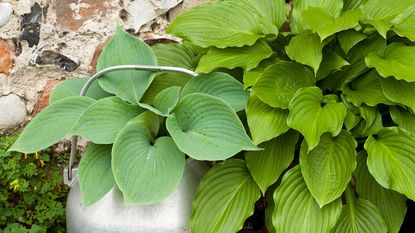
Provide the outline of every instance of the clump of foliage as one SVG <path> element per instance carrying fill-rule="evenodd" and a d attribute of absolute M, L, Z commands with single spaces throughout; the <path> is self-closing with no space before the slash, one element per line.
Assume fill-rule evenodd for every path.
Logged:
<path fill-rule="evenodd" d="M 85 98 L 77 96 L 86 79 L 65 81 L 56 88 L 51 97 L 51 104 L 30 123 L 12 149 L 32 153 L 45 148 L 66 136 L 79 135 L 92 141 L 81 160 L 79 178 L 86 206 L 98 200 L 115 185 L 119 187 L 128 203 L 150 204 L 159 201 L 172 192 L 182 176 L 186 155 L 197 160 L 221 161 L 206 174 L 199 185 L 193 204 L 193 214 L 189 224 L 193 233 L 232 233 L 241 229 L 246 218 L 253 213 L 256 201 L 263 196 L 267 201 L 265 217 L 269 232 L 297 233 L 307 232 L 363 232 L 367 233 L 398 232 L 405 215 L 407 198 L 415 200 L 415 35 L 413 24 L 415 17 L 415 3 L 411 0 L 294 0 L 290 13 L 284 0 L 267 1 L 255 0 L 222 0 L 192 8 L 176 18 L 168 28 L 168 32 L 183 39 L 183 44 L 158 45 L 151 48 L 119 29 L 104 49 L 98 63 L 97 71 L 116 65 L 134 64 L 176 66 L 196 71 L 199 75 L 193 78 L 165 72 L 157 74 L 145 71 L 117 71 L 102 76 Z"/>
<path fill-rule="evenodd" d="M 59 165 L 66 161 L 62 158 L 55 158 L 51 151 L 47 150 L 34 154 L 24 154 L 16 152 L 7 152 L 7 150 L 14 142 L 17 138 L 17 135 L 0 137 L 0 228 L 2 232 L 25 233 L 60 232 L 65 232 L 65 205 L 67 192 L 67 188 L 63 186 L 63 181 Z"/>

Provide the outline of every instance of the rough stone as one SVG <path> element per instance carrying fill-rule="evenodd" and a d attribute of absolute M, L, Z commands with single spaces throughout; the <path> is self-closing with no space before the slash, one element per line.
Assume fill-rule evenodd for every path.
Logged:
<path fill-rule="evenodd" d="M 22 99 L 18 96 L 14 94 L 11 94 L 6 96 L 0 97 L 0 130 L 4 130 L 7 129 L 12 128 L 20 124 L 26 117 L 26 108 L 25 104 Z"/>
<path fill-rule="evenodd" d="M 0 73 L 2 73 L 7 76 L 9 75 L 11 70 L 13 66 L 13 53 L 12 49 L 6 41 L 2 40 L 0 40 Z"/>
<path fill-rule="evenodd" d="M 2 27 L 9 22 L 11 16 L 13 12 L 13 9 L 11 4 L 9 3 L 0 3 L 0 28 Z"/>
<path fill-rule="evenodd" d="M 49 98 L 50 94 L 53 89 L 60 81 L 61 80 L 49 80 L 41 93 L 38 99 L 33 111 L 33 115 L 36 115 L 46 107 L 48 106 L 49 102 Z"/>
<path fill-rule="evenodd" d="M 99 0 L 56 0 L 56 10 L 57 22 L 62 26 L 66 28 L 74 31 L 78 29 L 83 25 L 85 21 L 91 18 L 94 14 L 98 14 L 103 15 L 107 12 L 111 6 L 105 3 L 105 1 Z"/>
<path fill-rule="evenodd" d="M 40 32 L 42 16 L 42 7 L 37 3 L 35 3 L 31 8 L 31 12 L 26 14 L 22 15 L 21 27 L 22 33 L 20 38 L 24 41 L 28 41 L 29 47 L 33 47 L 33 46 L 38 44 L 40 39 Z"/>
<path fill-rule="evenodd" d="M 36 54 L 32 62 L 33 63 L 39 66 L 56 66 L 65 70 L 66 71 L 71 72 L 76 70 L 79 66 L 79 61 L 77 62 L 70 58 L 52 49 L 48 49 L 47 47 L 42 47 L 34 54 Z"/>
<path fill-rule="evenodd" d="M 124 3 L 124 7 L 125 11 L 121 13 L 121 17 L 124 21 L 127 28 L 133 29 L 137 32 L 140 28 L 142 26 L 152 20 L 156 18 L 156 17 L 165 13 L 170 9 L 174 7 L 179 4 L 183 0 L 145 0 L 143 1 L 128 1 Z"/>

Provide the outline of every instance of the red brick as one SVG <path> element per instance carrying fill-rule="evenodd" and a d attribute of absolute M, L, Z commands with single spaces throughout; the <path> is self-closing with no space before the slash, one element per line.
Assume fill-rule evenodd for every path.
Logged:
<path fill-rule="evenodd" d="M 7 77 L 10 73 L 11 69 L 12 68 L 14 64 L 13 57 L 13 51 L 9 44 L 5 41 L 4 40 L 0 40 L 0 73 L 2 73 L 6 75 Z"/>
<path fill-rule="evenodd" d="M 56 0 L 56 9 L 57 21 L 59 25 L 67 29 L 74 30 L 74 31 L 78 29 L 82 26 L 84 22 L 91 18 L 95 14 L 104 14 L 110 10 L 104 5 L 105 1 L 101 0 Z M 77 6 L 78 11 L 71 9 L 71 3 L 73 6 Z"/>
<path fill-rule="evenodd" d="M 33 112 L 33 116 L 34 116 L 44 109 L 44 108 L 48 106 L 49 102 L 49 97 L 52 90 L 60 81 L 61 80 L 49 80 L 46 85 L 44 89 L 40 95 L 34 108 Z"/>

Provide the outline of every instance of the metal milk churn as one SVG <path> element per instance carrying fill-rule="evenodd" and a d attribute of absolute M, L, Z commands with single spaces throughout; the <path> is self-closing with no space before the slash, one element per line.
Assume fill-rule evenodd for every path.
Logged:
<path fill-rule="evenodd" d="M 66 210 L 67 232 L 70 233 L 178 233 L 189 232 L 188 225 L 192 209 L 192 201 L 198 184 L 202 176 L 208 169 L 208 165 L 204 162 L 198 161 L 191 159 L 187 159 L 183 177 L 176 190 L 165 199 L 158 203 L 150 205 L 127 205 L 124 203 L 123 196 L 120 190 L 116 186 L 111 190 L 99 201 L 85 208 L 83 204 L 82 196 L 76 174 L 78 170 L 73 166 L 76 149 L 77 137 L 72 137 L 71 153 L 69 165 L 64 171 L 64 182 L 71 187 L 68 197 Z M 193 72 L 181 68 L 171 67 L 129 65 L 127 66 L 117 66 L 108 68 L 99 72 L 90 78 L 81 91 L 81 96 L 83 96 L 91 83 L 104 74 L 111 71 L 129 69 L 138 70 L 167 71 L 178 72 L 196 76 Z"/>

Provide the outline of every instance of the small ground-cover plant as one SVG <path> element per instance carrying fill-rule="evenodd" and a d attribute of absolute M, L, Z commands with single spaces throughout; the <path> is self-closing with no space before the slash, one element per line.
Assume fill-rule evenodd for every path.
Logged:
<path fill-rule="evenodd" d="M 231 233 L 240 230 L 246 218 L 253 213 L 256 201 L 264 196 L 267 201 L 265 217 L 269 232 L 291 233 L 350 232 L 398 232 L 405 215 L 407 197 L 415 201 L 415 32 L 413 26 L 415 18 L 415 2 L 411 0 L 300 0 L 292 2 L 292 11 L 288 13 L 285 1 L 237 0 L 222 0 L 195 7 L 178 16 L 168 28 L 168 32 L 183 39 L 183 44 L 160 45 L 150 48 L 134 37 L 119 29 L 104 49 L 98 61 L 97 71 L 111 66 L 132 64 L 177 66 L 196 71 L 199 75 L 193 78 L 178 74 L 135 71 L 118 71 L 107 74 L 83 97 L 77 96 L 86 78 L 62 82 L 52 93 L 51 104 L 30 123 L 11 150 L 33 153 L 44 148 L 67 136 L 80 135 L 92 141 L 82 158 L 79 169 L 79 179 L 86 206 L 98 200 L 116 184 L 120 189 L 127 203 L 149 204 L 161 200 L 173 191 L 183 173 L 185 155 L 197 160 L 224 161 L 217 164 L 202 179 L 195 197 L 190 227 L 193 233 Z M 291 30 L 282 33 L 281 29 L 287 21 Z"/>
<path fill-rule="evenodd" d="M 63 184 L 63 179 L 61 173 L 61 165 L 68 161 L 59 156 L 53 155 L 52 150 L 47 150 L 34 154 L 24 154 L 16 152 L 6 152 L 8 148 L 12 145 L 17 138 L 17 135 L 6 136 L 0 137 L 0 226 L 1 232 L 9 233 L 28 233 L 65 232 L 65 207 L 66 197 L 68 189 Z"/>

